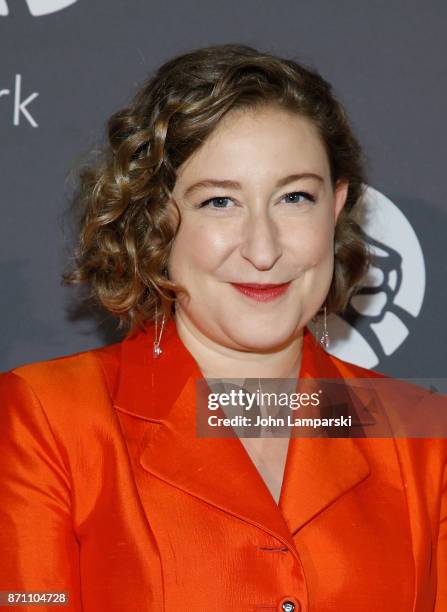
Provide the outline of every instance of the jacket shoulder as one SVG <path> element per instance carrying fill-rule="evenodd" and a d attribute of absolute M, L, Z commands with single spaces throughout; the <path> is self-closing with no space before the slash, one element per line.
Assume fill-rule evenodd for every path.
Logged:
<path fill-rule="evenodd" d="M 356 364 L 352 362 L 347 361 L 337 357 L 335 355 L 329 354 L 330 359 L 340 372 L 344 375 L 348 377 L 359 378 L 377 378 L 390 379 L 390 377 L 382 373 L 375 370 L 369 369 Z"/>
<path fill-rule="evenodd" d="M 37 401 L 51 418 L 66 417 L 68 413 L 75 419 L 87 412 L 93 416 L 94 412 L 101 412 L 100 405 L 110 405 L 111 387 L 111 372 L 118 369 L 121 342 L 105 346 L 18 366 L 0 374 L 0 395 L 3 401 Z"/>
<path fill-rule="evenodd" d="M 73 383 L 79 379 L 85 379 L 88 374 L 98 370 L 98 366 L 104 362 L 112 364 L 118 361 L 120 350 L 121 342 L 112 344 L 97 348 L 89 349 L 63 356 L 59 356 L 45 360 L 38 361 L 14 367 L 7 371 L 0 373 L 0 376 L 10 375 L 12 374 L 30 383 L 40 385 L 49 382 L 53 385 L 61 383 Z"/>
<path fill-rule="evenodd" d="M 403 470 L 411 468 L 412 473 L 438 473 L 439 477 L 444 472 L 447 479 L 447 429 L 445 420 L 447 408 L 445 395 L 434 393 L 424 387 L 408 380 L 395 378 L 377 371 L 366 368 L 330 355 L 331 360 L 344 378 L 368 378 L 368 388 L 373 388 L 381 408 L 387 415 L 388 422 L 393 432 L 394 442 L 401 461 Z"/>

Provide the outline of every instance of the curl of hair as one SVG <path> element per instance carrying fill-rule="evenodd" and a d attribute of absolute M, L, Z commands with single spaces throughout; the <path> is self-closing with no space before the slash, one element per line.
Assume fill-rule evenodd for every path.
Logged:
<path fill-rule="evenodd" d="M 371 257 L 359 227 L 351 213 L 366 184 L 362 150 L 351 129 L 343 107 L 333 94 L 331 85 L 322 78 L 318 72 L 291 59 L 284 59 L 241 44 L 222 44 L 194 50 L 168 61 L 139 88 L 130 104 L 112 115 L 107 122 L 107 142 L 98 159 L 79 173 L 79 188 L 72 204 L 79 213 L 79 237 L 74 256 L 74 266 L 62 276 L 64 284 L 85 283 L 90 289 L 89 298 L 119 318 L 120 326 L 127 325 L 131 331 L 154 318 L 156 312 L 171 316 L 177 293 L 185 289 L 170 281 L 166 272 L 171 247 L 177 231 L 168 217 L 166 203 L 174 188 L 177 170 L 203 143 L 227 112 L 272 105 L 297 113 L 311 120 L 317 128 L 328 156 L 333 187 L 340 178 L 349 181 L 347 200 L 337 220 L 334 237 L 334 274 L 326 302 L 327 313 L 342 313 L 370 265 Z"/>

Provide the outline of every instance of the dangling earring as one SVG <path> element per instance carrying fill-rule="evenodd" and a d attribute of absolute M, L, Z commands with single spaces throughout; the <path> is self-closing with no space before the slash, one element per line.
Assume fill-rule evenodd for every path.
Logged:
<path fill-rule="evenodd" d="M 326 305 L 325 303 L 324 310 L 324 328 L 321 336 L 319 339 L 320 344 L 326 349 L 328 348 L 330 341 L 330 339 L 327 327 L 326 312 Z"/>
<path fill-rule="evenodd" d="M 163 314 L 160 336 L 158 338 L 158 309 L 156 303 L 155 310 L 155 334 L 153 346 L 153 358 L 156 359 L 161 355 L 162 351 L 160 347 L 160 343 L 164 328 L 165 322 L 165 314 Z"/>

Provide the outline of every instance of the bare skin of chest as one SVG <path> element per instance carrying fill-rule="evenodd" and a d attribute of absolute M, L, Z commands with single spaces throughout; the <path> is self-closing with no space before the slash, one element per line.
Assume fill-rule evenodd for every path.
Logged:
<path fill-rule="evenodd" d="M 264 438 L 240 438 L 241 442 L 271 493 L 276 503 L 278 503 L 280 495 L 289 442 L 289 438 Z"/>

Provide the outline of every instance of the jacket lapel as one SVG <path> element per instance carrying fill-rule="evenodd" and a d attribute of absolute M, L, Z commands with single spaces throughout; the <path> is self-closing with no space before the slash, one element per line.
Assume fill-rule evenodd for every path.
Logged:
<path fill-rule="evenodd" d="M 293 535 L 337 500 L 370 475 L 370 468 L 366 458 L 353 438 L 313 438 L 295 437 L 290 439 L 288 454 L 284 474 L 279 507 L 284 516 L 290 531 Z M 359 375 L 359 370 L 355 370 L 346 362 L 341 362 L 333 357 L 322 348 L 306 327 L 304 332 L 302 365 L 299 378 L 332 379 L 352 378 Z"/>
<path fill-rule="evenodd" d="M 278 507 L 240 440 L 236 438 L 199 438 L 196 434 L 195 396 L 197 379 L 203 378 L 199 367 L 178 336 L 173 318 L 166 325 L 161 344 L 163 352 L 159 359 L 152 358 L 153 325 L 148 324 L 143 331 L 128 336 L 121 344 L 121 353 L 116 384 L 112 386 L 113 401 L 117 410 L 145 423 L 137 459 L 142 469 L 170 484 L 222 510 L 263 529 L 289 545 L 293 544 L 293 534 L 337 499 L 369 475 L 369 465 L 353 439 L 327 439 L 291 438 L 289 446 L 282 489 Z M 309 330 L 305 327 L 300 377 L 329 378 L 341 378 L 335 362 L 316 342 Z"/>

